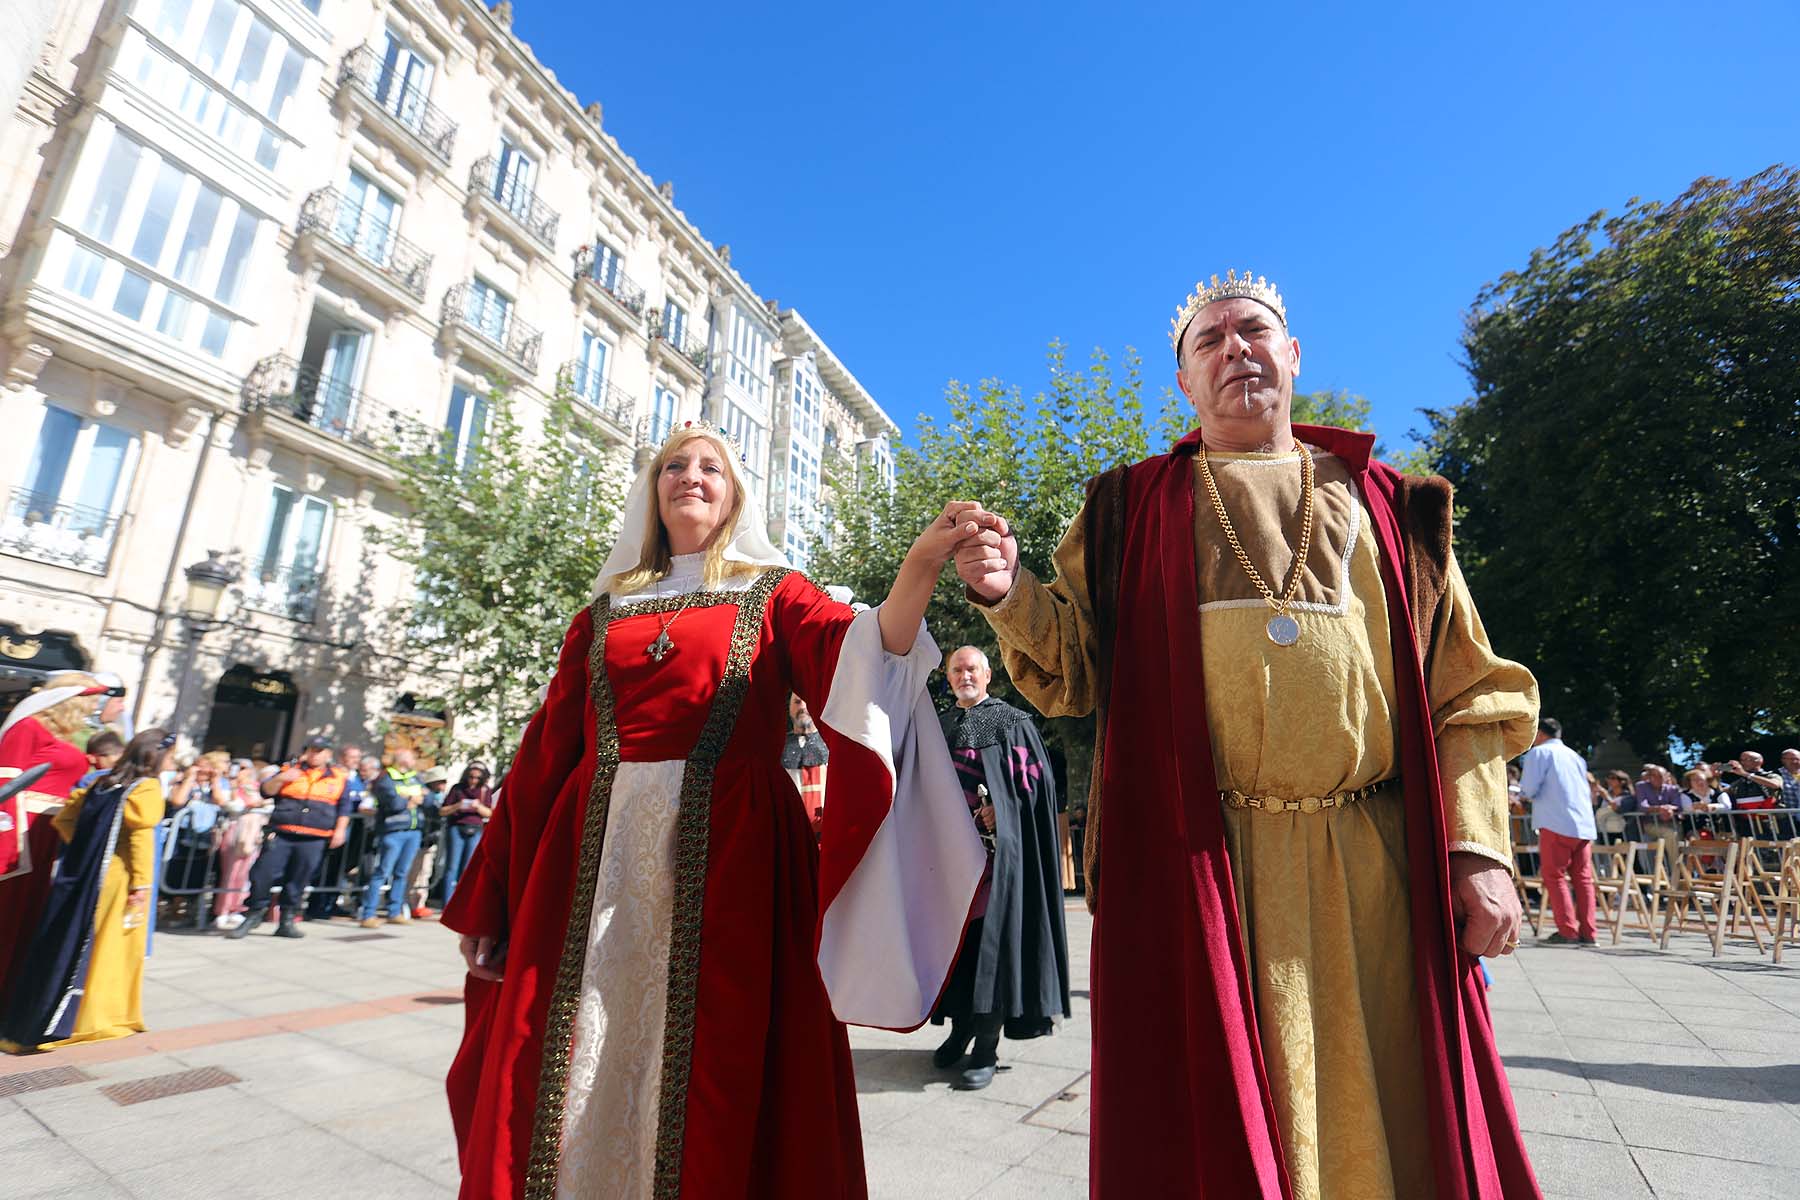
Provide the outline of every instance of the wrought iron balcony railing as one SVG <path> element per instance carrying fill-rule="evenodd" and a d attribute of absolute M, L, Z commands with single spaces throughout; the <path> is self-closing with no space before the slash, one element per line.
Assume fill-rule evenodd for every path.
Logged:
<path fill-rule="evenodd" d="M 117 530 L 117 517 L 103 510 L 75 504 L 60 503 L 56 496 L 18 487 L 11 491 L 0 525 L 0 553 L 97 574 L 105 573 Z"/>
<path fill-rule="evenodd" d="M 442 111 L 429 103 L 414 81 L 384 62 L 372 47 L 366 44 L 348 53 L 342 61 L 338 78 L 340 88 L 349 86 L 364 94 L 447 166 L 451 161 L 457 127 Z"/>
<path fill-rule="evenodd" d="M 560 216 L 542 202 L 521 175 L 502 175 L 499 158 L 491 155 L 480 160 L 472 167 L 468 185 L 470 193 L 480 193 L 488 197 L 516 221 L 547 250 L 553 250 Z"/>
<path fill-rule="evenodd" d="M 662 313 L 651 311 L 647 319 L 649 336 L 654 339 L 661 339 L 698 368 L 704 370 L 708 365 L 709 353 L 704 343 L 693 338 L 683 330 L 665 331 Z"/>
<path fill-rule="evenodd" d="M 299 234 L 312 233 L 333 243 L 350 253 L 419 301 L 424 300 L 432 256 L 397 234 L 390 225 L 379 221 L 376 214 L 349 201 L 333 188 L 326 188 L 311 193 L 303 203 L 297 228 Z"/>
<path fill-rule="evenodd" d="M 300 362 L 284 354 L 261 359 L 245 379 L 241 395 L 246 411 L 272 411 L 285 414 L 329 436 L 384 454 L 411 454 L 430 448 L 434 434 L 425 424 L 373 401 L 364 392 L 322 374 L 318 365 Z"/>
<path fill-rule="evenodd" d="M 564 364 L 559 370 L 559 384 L 566 383 L 571 393 L 577 400 L 595 410 L 625 430 L 631 430 L 636 410 L 636 400 L 627 392 L 601 377 L 601 372 L 591 365 L 575 360 Z"/>
<path fill-rule="evenodd" d="M 323 573 L 313 567 L 268 560 L 248 564 L 237 585 L 245 609 L 305 623 L 312 623 L 315 619 L 324 581 Z"/>
<path fill-rule="evenodd" d="M 583 246 L 574 255 L 574 271 L 577 278 L 586 280 L 612 297 L 635 316 L 643 316 L 646 304 L 646 293 L 619 266 L 616 255 L 597 255 L 593 246 Z"/>
<path fill-rule="evenodd" d="M 484 307 L 467 281 L 451 287 L 445 295 L 441 320 L 446 331 L 460 329 L 479 339 L 530 373 L 535 373 L 542 345 L 542 332 L 519 319 L 511 308 Z"/>

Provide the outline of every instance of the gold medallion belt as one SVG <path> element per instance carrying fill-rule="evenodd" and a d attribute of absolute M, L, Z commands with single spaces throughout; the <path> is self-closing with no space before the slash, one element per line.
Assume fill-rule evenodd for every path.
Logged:
<path fill-rule="evenodd" d="M 1236 790 L 1221 790 L 1221 799 L 1227 807 L 1275 813 L 1297 812 L 1314 813 L 1324 810 L 1347 807 L 1388 791 L 1400 791 L 1401 779 L 1396 776 L 1364 787 L 1325 795 L 1296 798 L 1280 798 L 1252 796 Z"/>

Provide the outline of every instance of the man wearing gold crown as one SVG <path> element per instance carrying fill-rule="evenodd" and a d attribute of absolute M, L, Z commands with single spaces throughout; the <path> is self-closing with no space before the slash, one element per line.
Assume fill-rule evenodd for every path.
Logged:
<path fill-rule="evenodd" d="M 1055 554 L 1056 580 L 1047 586 L 1022 565 L 1003 521 L 970 538 L 957 553 L 958 572 L 998 635 L 1012 682 L 1046 714 L 1100 714 L 1086 856 L 1094 928 L 1091 1189 L 1095 1197 L 1534 1197 L 1538 1195 L 1493 1037 L 1476 956 L 1514 948 L 1520 914 L 1511 879 L 1505 761 L 1531 744 L 1538 702 L 1531 674 L 1494 654 L 1452 553 L 1449 484 L 1405 476 L 1370 458 L 1372 435 L 1289 423 L 1301 355 L 1279 294 L 1264 279 L 1233 274 L 1196 289 L 1173 323 L 1178 385 L 1201 422 L 1168 453 L 1100 475 Z"/>

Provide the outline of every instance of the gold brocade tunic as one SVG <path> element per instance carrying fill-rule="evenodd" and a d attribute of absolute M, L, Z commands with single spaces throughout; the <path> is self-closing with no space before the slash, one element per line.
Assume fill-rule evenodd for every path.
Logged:
<path fill-rule="evenodd" d="M 1225 808 L 1225 825 L 1257 1005 L 1258 1027 L 1295 1197 L 1426 1197 L 1433 1191 L 1413 982 L 1403 803 L 1392 791 L 1342 808 L 1282 813 Z M 1272 611 L 1232 553 L 1195 466 L 1196 562 L 1207 715 L 1219 787 L 1255 796 L 1294 799 L 1362 788 L 1397 774 L 1398 728 L 1389 617 L 1375 539 L 1350 470 L 1341 459 L 1316 451 L 1315 527 L 1293 614 L 1302 630 L 1297 644 L 1278 647 L 1264 632 Z M 1537 711 L 1536 685 L 1523 666 L 1495 657 L 1454 560 L 1436 627 L 1427 680 L 1452 849 L 1480 853 L 1510 866 L 1504 761 L 1529 745 Z M 1083 518 L 1077 517 L 1056 553 L 1058 579 L 1048 588 L 1023 571 L 1011 594 L 984 612 L 999 635 L 1009 676 L 1047 714 L 1091 712 L 1096 692 L 1092 609 L 1084 572 Z M 1212 454 L 1208 458 L 1223 502 L 1249 559 L 1272 589 L 1285 590 L 1299 541 L 1302 477 L 1298 454 Z"/>

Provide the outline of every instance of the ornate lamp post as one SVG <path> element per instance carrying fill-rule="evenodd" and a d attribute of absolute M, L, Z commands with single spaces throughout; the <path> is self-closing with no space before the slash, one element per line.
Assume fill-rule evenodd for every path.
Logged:
<path fill-rule="evenodd" d="M 184 570 L 188 585 L 182 616 L 188 627 L 187 651 L 177 692 L 174 723 L 183 723 L 186 719 L 189 682 L 197 670 L 198 646 L 204 635 L 219 624 L 219 615 L 225 592 L 240 576 L 240 567 L 223 559 L 220 552 L 209 550 L 205 560 L 188 566 Z"/>

